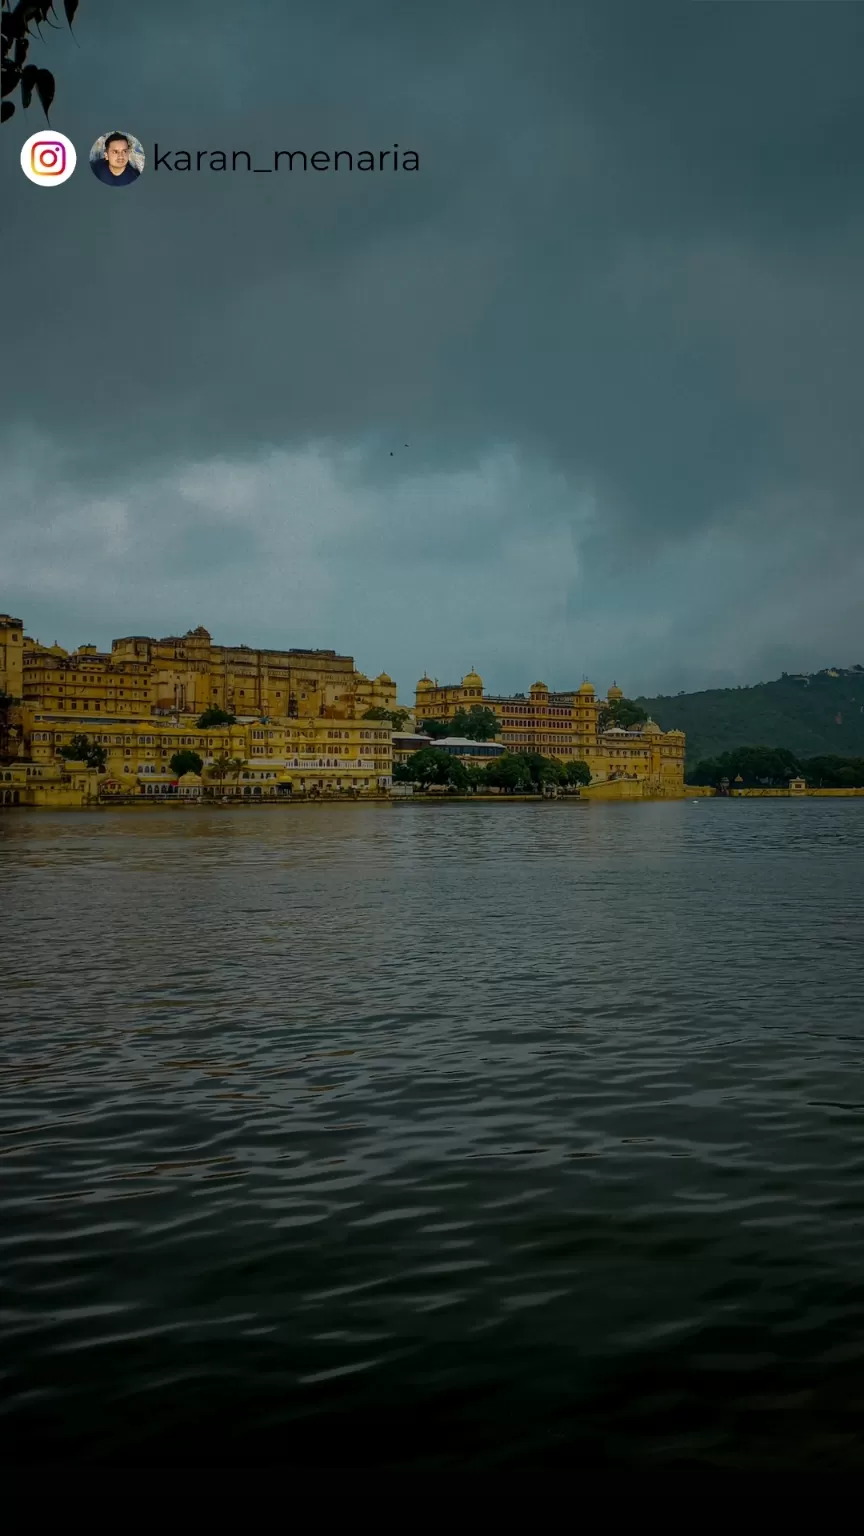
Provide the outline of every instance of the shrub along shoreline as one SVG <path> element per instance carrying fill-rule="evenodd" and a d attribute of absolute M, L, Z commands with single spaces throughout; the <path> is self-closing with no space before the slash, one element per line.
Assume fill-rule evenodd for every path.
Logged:
<path fill-rule="evenodd" d="M 791 778 L 803 778 L 810 788 L 864 788 L 864 758 L 830 755 L 802 758 L 785 748 L 770 748 L 762 746 L 744 746 L 726 752 L 714 758 L 704 759 L 685 770 L 686 784 L 719 787 L 726 779 L 731 787 L 786 787 Z"/>

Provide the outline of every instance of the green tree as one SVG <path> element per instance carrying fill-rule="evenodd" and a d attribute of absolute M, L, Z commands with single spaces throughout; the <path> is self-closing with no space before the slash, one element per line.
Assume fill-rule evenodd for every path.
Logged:
<path fill-rule="evenodd" d="M 74 735 L 70 743 L 58 749 L 59 755 L 68 761 L 83 761 L 89 768 L 104 769 L 107 759 L 106 749 L 100 744 L 91 741 L 86 734 L 79 733 Z"/>
<path fill-rule="evenodd" d="M 486 766 L 472 765 L 466 766 L 467 780 L 467 787 L 474 792 L 482 791 L 488 787 L 488 780 Z"/>
<path fill-rule="evenodd" d="M 724 777 L 733 785 L 740 776 L 743 787 L 784 787 L 792 777 L 803 777 L 811 785 L 818 788 L 864 787 L 864 758 L 826 754 L 800 759 L 788 749 L 745 746 L 728 751 L 715 758 L 704 759 L 687 769 L 685 777 L 688 783 L 718 786 Z"/>
<path fill-rule="evenodd" d="M 613 727 L 617 727 L 628 730 L 639 724 L 646 722 L 648 718 L 646 711 L 635 701 L 623 698 L 608 701 L 598 708 L 598 730 L 602 732 Z"/>
<path fill-rule="evenodd" d="M 559 785 L 566 781 L 566 771 L 563 765 L 559 761 L 550 759 L 538 753 L 526 753 L 524 757 L 532 787 L 539 792 L 545 786 Z"/>
<path fill-rule="evenodd" d="M 170 766 L 172 771 L 178 779 L 187 773 L 202 774 L 203 760 L 199 754 L 191 749 L 186 748 L 177 751 L 170 759 Z"/>
<path fill-rule="evenodd" d="M 468 787 L 468 774 L 465 765 L 450 753 L 433 747 L 426 747 L 411 756 L 405 765 L 410 775 L 410 781 L 426 788 L 432 785 L 443 786 L 454 789 L 464 789 Z"/>
<path fill-rule="evenodd" d="M 423 721 L 420 727 L 420 732 L 436 739 L 444 738 L 451 734 L 451 724 L 449 723 L 434 719 L 428 719 Z"/>
<path fill-rule="evenodd" d="M 236 716 L 212 704 L 202 714 L 197 721 L 197 728 L 204 730 L 210 729 L 221 725 L 228 725 L 236 723 Z"/>
<path fill-rule="evenodd" d="M 441 782 L 454 792 L 466 792 L 469 787 L 468 767 L 456 757 L 449 754 L 444 754 L 448 759 L 448 766 L 441 770 Z"/>
<path fill-rule="evenodd" d="M 224 786 L 224 782 L 228 774 L 232 769 L 233 759 L 223 753 L 215 759 L 209 767 L 208 774 L 215 782 L 217 790 L 220 794 Z"/>
<path fill-rule="evenodd" d="M 564 786 L 573 781 L 569 779 L 567 766 L 558 760 L 549 758 L 537 753 L 514 754 L 506 753 L 490 761 L 485 770 L 487 781 L 490 785 L 512 793 L 540 793 L 545 786 Z"/>
<path fill-rule="evenodd" d="M 533 788 L 530 769 L 526 759 L 523 755 L 505 753 L 490 762 L 485 770 L 488 784 L 509 793 L 527 792 Z"/>
<path fill-rule="evenodd" d="M 807 780 L 816 787 L 837 787 L 837 776 L 839 771 L 844 765 L 843 759 L 832 754 L 822 754 L 805 760 L 802 764 L 802 771 Z"/>
<path fill-rule="evenodd" d="M 228 771 L 234 779 L 235 789 L 239 787 L 239 779 L 242 772 L 247 766 L 247 761 L 238 756 L 231 759 L 229 766 Z"/>
<path fill-rule="evenodd" d="M 565 780 L 567 784 L 574 786 L 588 785 L 591 781 L 591 770 L 588 764 L 580 759 L 568 762 L 565 766 Z"/>
<path fill-rule="evenodd" d="M 728 778 L 733 779 L 740 775 L 746 784 L 770 787 L 782 785 L 799 772 L 800 766 L 796 758 L 786 750 L 759 746 L 740 748 L 721 755 L 719 762 L 727 767 Z"/>
<path fill-rule="evenodd" d="M 14 755 L 13 750 L 13 743 L 17 754 L 18 729 L 12 724 L 12 710 L 20 704 L 20 700 L 4 690 L 0 688 L 0 760 L 6 760 Z"/>
<path fill-rule="evenodd" d="M 397 763 L 393 765 L 392 777 L 393 783 L 411 783 L 415 782 L 407 763 Z"/>
<path fill-rule="evenodd" d="M 837 787 L 864 787 L 864 758 L 859 757 L 845 758 L 834 755 L 823 755 L 802 761 L 802 773 L 814 787 L 832 788 Z"/>
<path fill-rule="evenodd" d="M 362 719 L 389 723 L 395 732 L 400 732 L 404 729 L 405 723 L 409 719 L 410 711 L 404 708 L 389 710 L 381 706 L 374 706 L 363 714 Z"/>
<path fill-rule="evenodd" d="M 771 748 L 763 746 L 742 746 L 723 753 L 715 758 L 703 759 L 687 770 L 685 777 L 688 783 L 718 786 L 725 777 L 733 785 L 739 778 L 744 787 L 778 787 L 786 785 L 791 778 L 799 776 L 802 766 L 795 754 L 784 748 Z"/>
<path fill-rule="evenodd" d="M 694 765 L 685 769 L 685 782 L 695 786 L 708 786 L 719 787 L 722 779 L 728 777 L 718 759 L 704 759 Z"/>
<path fill-rule="evenodd" d="M 30 105 L 35 91 L 47 119 L 56 89 L 54 78 L 50 71 L 28 62 L 29 45 L 36 35 L 41 39 L 40 25 L 52 26 L 49 16 L 57 14 L 53 0 L 2 0 L 2 95 L 4 99 L 0 108 L 0 122 L 6 122 L 15 114 L 15 105 L 9 98 L 16 90 L 20 91 L 21 106 L 26 110 Z M 63 8 L 70 31 L 80 0 L 64 0 Z"/>
<path fill-rule="evenodd" d="M 479 705 L 472 705 L 469 710 L 460 709 L 449 724 L 448 730 L 454 735 L 477 741 L 490 741 L 500 734 L 502 727 L 501 722 L 490 707 Z"/>

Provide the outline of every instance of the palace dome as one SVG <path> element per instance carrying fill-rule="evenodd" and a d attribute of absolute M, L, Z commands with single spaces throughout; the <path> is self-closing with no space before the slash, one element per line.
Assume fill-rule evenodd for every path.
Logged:
<path fill-rule="evenodd" d="M 577 691 L 579 695 L 594 695 L 594 689 L 593 685 L 586 681 L 579 687 Z"/>
<path fill-rule="evenodd" d="M 462 687 L 477 688 L 482 688 L 483 682 L 479 674 L 472 670 L 462 678 Z"/>

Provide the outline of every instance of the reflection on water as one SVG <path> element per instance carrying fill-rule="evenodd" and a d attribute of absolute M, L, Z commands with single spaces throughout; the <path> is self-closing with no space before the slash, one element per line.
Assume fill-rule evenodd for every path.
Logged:
<path fill-rule="evenodd" d="M 150 809 L 92 814 L 7 812 L 0 821 L 0 927 L 3 957 L 0 1112 L 3 1461 L 485 1467 L 690 1463 L 723 1466 L 860 1466 L 864 1145 L 862 1026 L 864 808 L 860 802 L 737 801 L 668 804 L 288 807 L 186 816 Z"/>

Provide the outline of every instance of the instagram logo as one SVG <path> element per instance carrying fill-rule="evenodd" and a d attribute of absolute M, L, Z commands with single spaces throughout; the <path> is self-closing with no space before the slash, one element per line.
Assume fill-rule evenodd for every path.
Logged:
<path fill-rule="evenodd" d="M 62 134 L 44 131 L 33 135 L 26 141 L 21 150 L 21 167 L 28 179 L 36 185 L 47 186 L 56 186 L 66 181 L 74 171 L 76 163 L 76 153 L 73 143 Z"/>
<path fill-rule="evenodd" d="M 31 146 L 31 167 L 35 175 L 62 175 L 65 170 L 66 162 L 66 151 L 64 142 L 56 141 L 40 140 Z"/>

